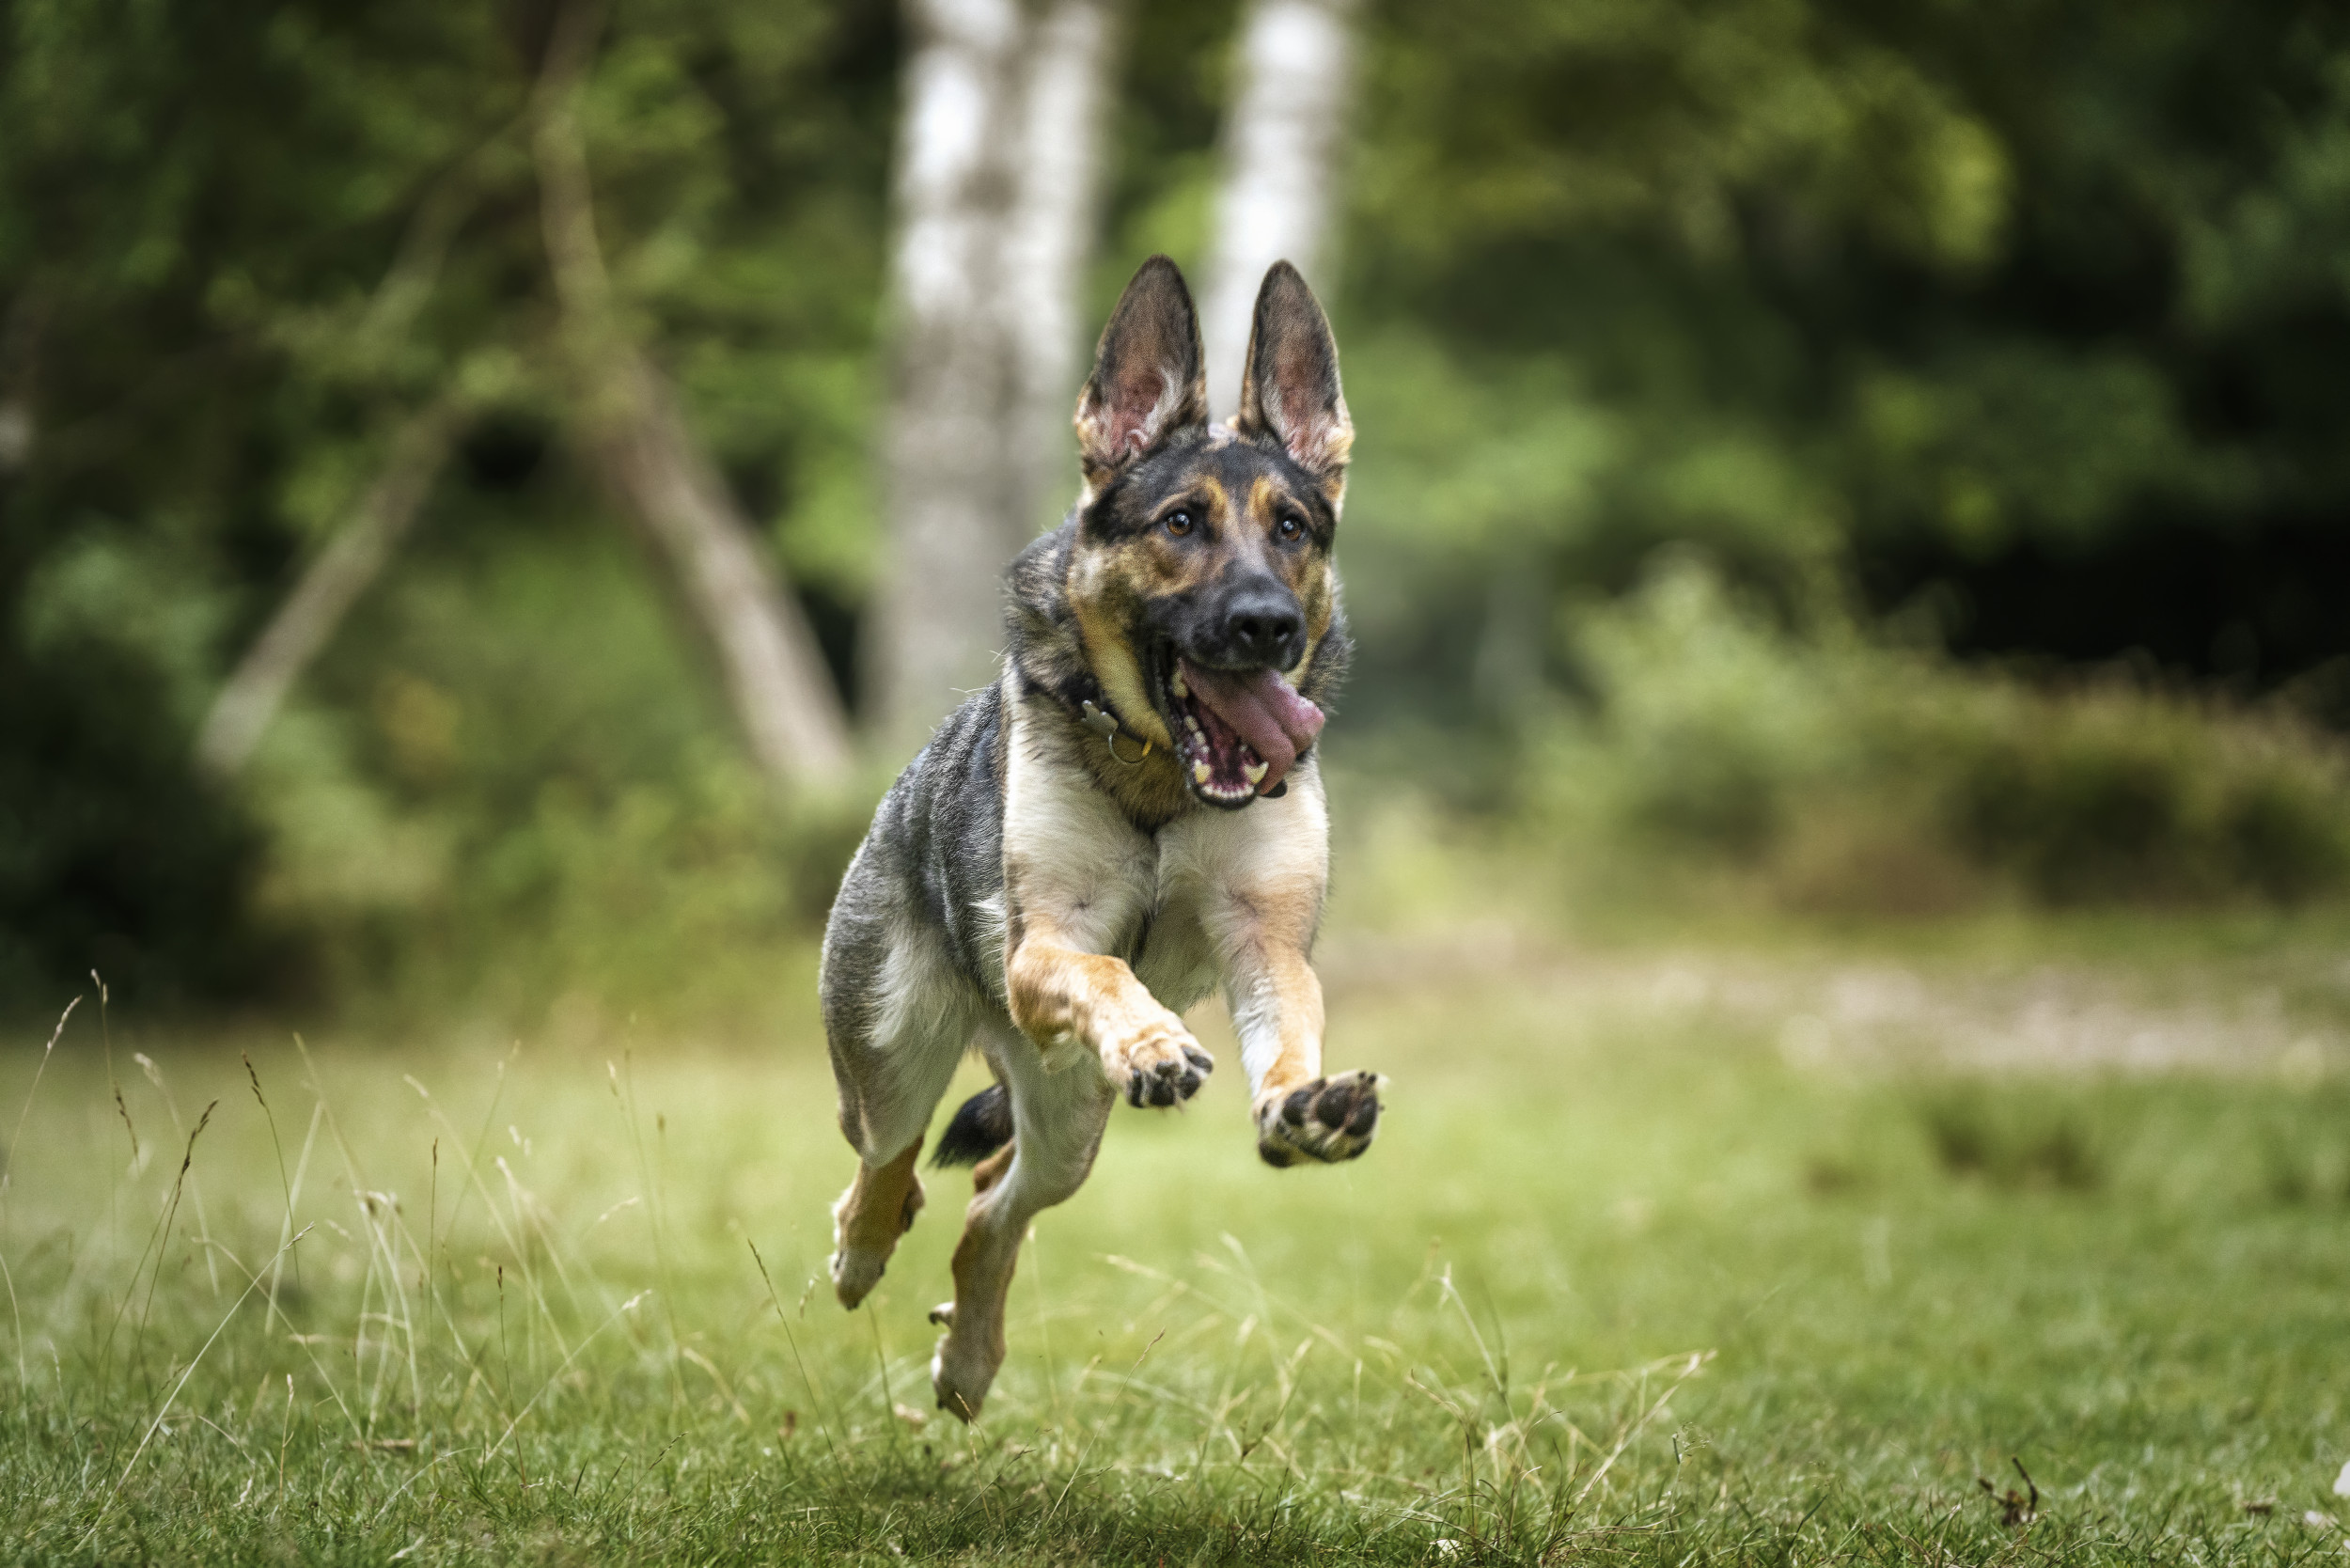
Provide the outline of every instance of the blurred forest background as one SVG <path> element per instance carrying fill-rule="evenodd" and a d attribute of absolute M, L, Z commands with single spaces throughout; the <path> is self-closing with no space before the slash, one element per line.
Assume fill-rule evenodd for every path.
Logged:
<path fill-rule="evenodd" d="M 92 968 L 148 1008 L 458 1006 L 538 1017 L 555 998 L 725 1007 L 805 978 L 807 948 L 875 794 L 983 655 L 994 566 L 1074 492 L 1066 420 L 1089 336 L 1145 254 L 1175 255 L 1206 305 L 1216 399 L 1237 393 L 1223 292 L 1256 242 L 1285 239 L 1333 311 L 1360 441 L 1340 553 L 1363 657 L 1328 747 L 1350 865 L 1503 862 L 1562 911 L 1645 900 L 1848 917 L 2110 904 L 2294 904 L 2350 886 L 2350 12 L 2311 2 L 1754 0 L 1308 4 L 1139 4 L 627 0 L 587 6 L 0 0 L 0 1013 L 50 1018 Z M 1292 144 L 1329 210 L 1249 227 L 1249 152 Z"/>

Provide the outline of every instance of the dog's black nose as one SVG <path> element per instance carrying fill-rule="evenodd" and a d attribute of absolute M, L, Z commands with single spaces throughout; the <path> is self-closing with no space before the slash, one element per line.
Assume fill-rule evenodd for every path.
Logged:
<path fill-rule="evenodd" d="M 1284 670 L 1294 665 L 1302 650 L 1304 619 L 1293 595 L 1278 583 L 1270 582 L 1240 588 L 1226 604 L 1222 638 L 1230 660 Z"/>

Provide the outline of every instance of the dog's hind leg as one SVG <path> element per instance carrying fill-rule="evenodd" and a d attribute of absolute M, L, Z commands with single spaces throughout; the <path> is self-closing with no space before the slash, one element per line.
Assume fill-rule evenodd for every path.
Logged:
<path fill-rule="evenodd" d="M 828 1268 L 843 1307 L 855 1308 L 872 1289 L 925 1199 L 915 1170 L 924 1132 L 970 1038 L 980 994 L 953 971 L 933 937 L 916 929 L 837 929 L 828 937 L 823 985 L 828 1037 L 839 1096 L 839 1126 L 861 1161 L 851 1185 L 835 1206 L 836 1247 Z"/>
<path fill-rule="evenodd" d="M 856 1308 L 878 1281 L 901 1236 L 910 1228 L 926 1199 L 915 1170 L 921 1145 L 918 1137 L 899 1154 L 877 1165 L 861 1153 L 860 1166 L 848 1189 L 835 1204 L 836 1248 L 828 1262 L 838 1297 L 845 1308 Z"/>
<path fill-rule="evenodd" d="M 1001 1155 L 990 1157 L 976 1175 L 990 1177 L 969 1204 L 964 1231 L 953 1255 L 955 1299 L 932 1312 L 932 1321 L 948 1325 L 933 1356 L 932 1375 L 938 1404 L 967 1421 L 977 1417 L 1006 1356 L 1004 1312 L 1020 1246 L 1034 1215 L 1073 1195 L 1089 1171 L 1118 1093 L 1090 1054 L 1072 1059 L 1061 1071 L 1047 1073 L 1036 1046 L 1002 1019 L 991 1027 L 988 1048 L 1010 1091 L 1015 1130 L 1009 1165 L 997 1174 L 989 1170 Z"/>

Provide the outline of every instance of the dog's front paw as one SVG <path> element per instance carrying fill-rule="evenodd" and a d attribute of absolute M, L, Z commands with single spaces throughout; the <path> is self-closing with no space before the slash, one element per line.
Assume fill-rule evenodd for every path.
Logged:
<path fill-rule="evenodd" d="M 1269 1164 L 1283 1168 L 1307 1160 L 1330 1163 L 1355 1158 L 1367 1149 L 1374 1137 L 1382 1106 L 1378 1096 L 1386 1080 L 1381 1074 L 1366 1071 L 1314 1080 L 1289 1091 L 1267 1096 L 1256 1108 L 1260 1155 Z"/>
<path fill-rule="evenodd" d="M 1104 1069 L 1111 1081 L 1135 1106 L 1170 1106 L 1194 1096 L 1214 1066 L 1213 1058 L 1169 1012 L 1134 1027 L 1122 1039 L 1104 1044 L 1102 1053 Z"/>

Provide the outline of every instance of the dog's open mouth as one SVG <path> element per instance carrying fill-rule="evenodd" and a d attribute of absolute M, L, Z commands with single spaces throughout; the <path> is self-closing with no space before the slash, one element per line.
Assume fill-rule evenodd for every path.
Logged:
<path fill-rule="evenodd" d="M 1210 804 L 1232 808 L 1246 804 L 1259 794 L 1274 792 L 1298 757 L 1312 744 L 1325 721 L 1322 712 L 1272 669 L 1229 671 L 1199 667 L 1177 656 L 1167 676 L 1167 711 L 1180 763 L 1195 793 Z"/>

